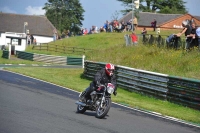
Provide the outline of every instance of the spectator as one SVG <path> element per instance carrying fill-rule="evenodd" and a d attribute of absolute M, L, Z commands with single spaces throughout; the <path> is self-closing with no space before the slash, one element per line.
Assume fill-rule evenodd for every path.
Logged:
<path fill-rule="evenodd" d="M 117 26 L 114 30 L 117 32 L 123 32 L 125 28 L 125 26 L 123 22 L 123 20 L 120 24 L 119 22 L 118 28 Z"/>
<path fill-rule="evenodd" d="M 196 32 L 198 39 L 198 45 L 200 51 L 200 28 L 199 26 L 196 30 Z"/>
<path fill-rule="evenodd" d="M 34 38 L 33 43 L 35 46 L 37 43 L 36 38 Z"/>
<path fill-rule="evenodd" d="M 137 36 L 133 31 L 132 34 L 130 34 L 131 39 L 133 44 L 136 44 L 134 45 L 138 44 L 138 37 Z"/>
<path fill-rule="evenodd" d="M 27 37 L 28 45 L 30 45 L 31 41 L 31 37 L 28 33 Z"/>
<path fill-rule="evenodd" d="M 189 47 L 198 46 L 198 37 L 196 31 L 197 30 L 196 25 L 193 21 L 191 24 L 191 29 L 192 27 L 190 35 L 187 35 L 187 37 L 190 41 L 191 46 Z"/>
<path fill-rule="evenodd" d="M 102 32 L 103 31 L 106 31 L 106 33 L 108 28 L 107 27 L 107 23 L 104 23 L 104 26 L 100 28 Z"/>
<path fill-rule="evenodd" d="M 30 36 L 31 42 L 30 42 L 32 45 L 34 38 L 32 34 L 31 33 Z"/>
<path fill-rule="evenodd" d="M 130 22 L 131 21 L 127 21 L 127 24 L 126 31 L 131 31 L 132 26 Z"/>
<path fill-rule="evenodd" d="M 65 32 L 62 32 L 61 38 L 65 38 L 66 36 Z"/>
<path fill-rule="evenodd" d="M 85 32 L 84 28 L 81 28 L 81 35 L 84 35 L 84 30 Z"/>
<path fill-rule="evenodd" d="M 67 30 L 67 37 L 68 39 L 71 35 L 71 34 L 70 30 Z"/>
<path fill-rule="evenodd" d="M 157 26 L 157 22 L 155 18 L 153 22 L 151 22 L 151 27 L 153 27 L 153 31 L 155 31 Z"/>
<path fill-rule="evenodd" d="M 100 27 L 100 32 L 104 32 L 105 31 L 104 27 Z"/>
<path fill-rule="evenodd" d="M 91 27 L 88 33 L 88 34 L 92 34 L 92 29 Z"/>
<path fill-rule="evenodd" d="M 98 27 L 97 26 L 93 26 L 93 33 L 98 33 Z"/>
<path fill-rule="evenodd" d="M 113 21 L 109 23 L 109 26 L 110 32 L 113 32 Z"/>
<path fill-rule="evenodd" d="M 142 35 L 146 35 L 147 33 L 147 31 L 145 27 L 144 27 L 141 33 Z"/>
<path fill-rule="evenodd" d="M 54 27 L 53 34 L 53 40 L 56 41 L 57 37 L 57 31 Z"/>
<path fill-rule="evenodd" d="M 186 45 L 185 49 L 188 50 L 189 50 L 190 46 L 190 38 L 187 38 L 188 34 L 189 36 L 191 32 L 191 30 L 190 26 L 189 26 L 187 21 L 185 19 L 182 23 L 183 28 L 184 27 L 182 31 L 181 32 L 176 34 L 177 37 L 179 37 L 183 34 L 185 34 L 186 40 Z"/>
<path fill-rule="evenodd" d="M 85 35 L 89 34 L 88 33 L 87 27 L 86 29 L 85 27 L 84 34 Z"/>
<path fill-rule="evenodd" d="M 107 20 L 106 23 L 106 29 L 105 27 L 106 32 L 109 32 L 110 28 L 109 26 L 109 22 Z"/>
<path fill-rule="evenodd" d="M 126 32 L 126 25 L 124 21 L 122 21 L 122 23 L 121 21 L 122 26 L 121 30 L 122 28 L 122 32 Z"/>
<path fill-rule="evenodd" d="M 116 29 L 117 28 L 118 30 L 119 24 L 117 20 L 114 20 L 113 25 L 113 29 Z"/>
<path fill-rule="evenodd" d="M 138 22 L 136 17 L 134 17 L 133 21 L 134 29 L 132 30 L 137 30 Z"/>

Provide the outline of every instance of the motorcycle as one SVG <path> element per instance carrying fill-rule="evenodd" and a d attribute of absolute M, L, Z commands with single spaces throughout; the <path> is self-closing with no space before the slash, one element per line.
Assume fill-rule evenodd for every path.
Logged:
<path fill-rule="evenodd" d="M 79 101 L 76 101 L 77 107 L 77 112 L 79 113 L 83 113 L 87 110 L 96 111 L 96 117 L 100 119 L 104 118 L 107 114 L 109 111 L 111 104 L 111 93 L 112 95 L 115 90 L 115 86 L 110 83 L 106 84 L 108 85 L 100 85 L 96 91 L 92 91 L 90 94 L 90 98 L 87 101 L 83 102 L 85 100 L 84 95 L 87 92 L 83 91 L 79 96 Z"/>

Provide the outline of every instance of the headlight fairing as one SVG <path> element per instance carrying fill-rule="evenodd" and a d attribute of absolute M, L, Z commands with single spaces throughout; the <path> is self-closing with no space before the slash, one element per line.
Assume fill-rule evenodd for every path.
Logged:
<path fill-rule="evenodd" d="M 110 86 L 108 88 L 107 86 L 107 91 L 109 94 L 113 94 L 114 90 L 114 88 Z"/>

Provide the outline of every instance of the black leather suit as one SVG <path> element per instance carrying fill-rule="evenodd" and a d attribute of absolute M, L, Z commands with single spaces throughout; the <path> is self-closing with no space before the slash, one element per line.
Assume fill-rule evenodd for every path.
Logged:
<path fill-rule="evenodd" d="M 116 77 L 114 73 L 112 76 L 107 75 L 105 71 L 105 68 L 103 68 L 95 74 L 94 79 L 90 84 L 90 85 L 86 90 L 85 98 L 89 98 L 89 96 L 92 91 L 97 89 L 100 84 L 106 85 L 104 84 L 112 83 L 115 87 L 115 91 L 117 90 Z"/>

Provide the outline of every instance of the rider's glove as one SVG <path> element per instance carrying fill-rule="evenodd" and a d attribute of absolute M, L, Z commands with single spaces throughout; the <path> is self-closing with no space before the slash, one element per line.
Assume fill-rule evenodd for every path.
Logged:
<path fill-rule="evenodd" d="M 101 84 L 100 83 L 100 81 L 96 81 L 96 85 L 98 88 Z"/>
<path fill-rule="evenodd" d="M 117 95 L 117 91 L 115 91 L 112 93 L 116 96 Z"/>

